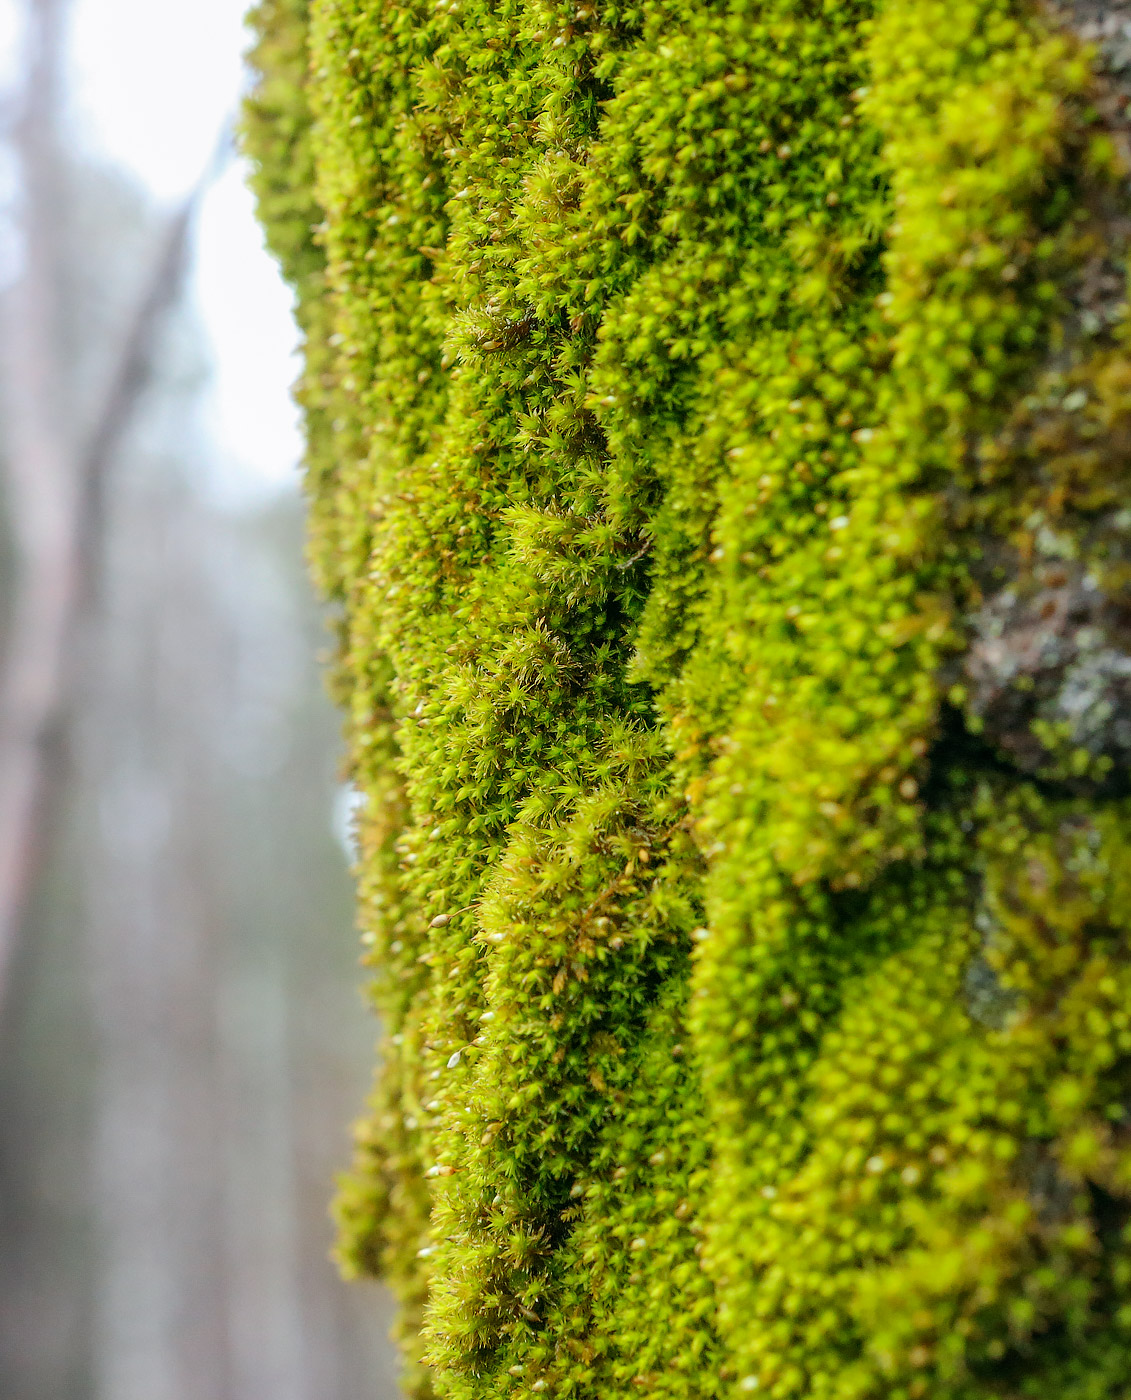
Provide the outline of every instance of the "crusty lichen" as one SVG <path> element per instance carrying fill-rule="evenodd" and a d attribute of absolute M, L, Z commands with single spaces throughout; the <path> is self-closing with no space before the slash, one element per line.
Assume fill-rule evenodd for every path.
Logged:
<path fill-rule="evenodd" d="M 766 1394 L 777 1400 L 1119 1396 L 1131 1385 L 1131 949 L 1126 453 L 1131 380 L 1122 301 L 1128 207 L 1118 34 L 1090 1 L 1060 10 L 999 0 L 651 0 L 640 4 L 478 0 L 270 0 L 258 9 L 260 86 L 248 123 L 264 219 L 302 298 L 315 570 L 343 611 L 338 679 L 361 793 L 361 914 L 386 1038 L 374 1103 L 339 1205 L 346 1268 L 387 1274 L 403 1297 L 409 1389 L 460 1400 Z"/>

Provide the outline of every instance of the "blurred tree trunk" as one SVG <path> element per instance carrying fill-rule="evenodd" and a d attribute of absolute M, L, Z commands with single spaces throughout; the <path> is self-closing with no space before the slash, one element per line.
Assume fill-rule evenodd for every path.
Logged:
<path fill-rule="evenodd" d="M 336 726 L 314 675 L 315 613 L 298 580 L 300 549 L 296 503 L 276 515 L 224 518 L 192 482 L 216 450 L 198 427 L 205 368 L 198 332 L 183 310 L 166 316 L 182 291 L 196 194 L 164 222 L 114 175 L 77 166 L 59 130 L 66 0 L 28 0 L 29 58 L 16 150 L 21 182 L 19 280 L 3 298 L 3 508 L 15 557 L 0 662 L 0 1394 L 7 1400 L 336 1400 L 392 1392 L 379 1296 L 355 1297 L 339 1287 L 328 1259 L 330 1175 L 345 1154 L 344 1118 L 360 1098 L 371 1031 L 355 995 L 347 880 L 328 828 Z"/>
<path fill-rule="evenodd" d="M 0 996 L 2 1000 L 7 968 L 36 865 L 47 772 L 58 751 L 58 726 L 64 685 L 65 647 L 77 589 L 75 537 L 78 494 L 59 358 L 57 292 L 60 282 L 62 214 L 56 141 L 59 100 L 59 55 L 66 0 L 28 0 L 26 7 L 29 63 L 15 143 L 20 177 L 20 273 L 7 298 L 5 323 L 6 427 L 6 507 L 17 561 L 7 652 L 0 675 Z"/>
<path fill-rule="evenodd" d="M 82 651 L 81 621 L 94 586 L 105 479 L 147 382 L 154 334 L 183 281 L 188 235 L 201 184 L 167 222 L 129 315 L 105 359 L 91 422 L 80 426 L 68 388 L 68 353 L 63 341 L 59 294 L 64 281 L 66 215 L 59 134 L 61 104 L 60 67 L 68 0 L 27 0 L 28 65 L 15 146 L 21 184 L 19 223 L 21 271 L 7 301 L 4 321 L 7 437 L 5 458 L 7 515 L 15 549 L 15 577 L 7 646 L 0 669 L 0 1011 L 2 1015 L 8 968 L 37 875 L 65 761 L 67 712 Z"/>

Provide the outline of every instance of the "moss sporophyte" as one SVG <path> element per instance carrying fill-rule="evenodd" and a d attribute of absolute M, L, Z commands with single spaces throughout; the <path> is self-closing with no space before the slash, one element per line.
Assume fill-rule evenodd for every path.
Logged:
<path fill-rule="evenodd" d="M 360 915 L 384 1039 L 374 1097 L 337 1203 L 343 1268 L 385 1276 L 399 1295 L 408 1392 L 464 1400 L 772 1397 L 776 1400 L 1098 1400 L 1131 1394 L 1131 365 L 1124 300 L 1131 203 L 1123 9 L 1087 0 L 1059 8 L 997 0 L 569 0 L 263 0 L 244 132 L 267 236 L 296 289 L 304 338 L 311 565 L 341 619 L 334 688 L 347 712 L 351 778 L 360 791 Z"/>

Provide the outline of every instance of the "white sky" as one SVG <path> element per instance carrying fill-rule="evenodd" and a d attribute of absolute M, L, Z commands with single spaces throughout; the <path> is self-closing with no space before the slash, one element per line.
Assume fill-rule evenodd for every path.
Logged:
<path fill-rule="evenodd" d="M 0 0 L 0 89 L 7 91 L 15 78 L 19 43 L 19 31 L 17 11 L 13 0 Z"/>
<path fill-rule="evenodd" d="M 88 149 L 125 167 L 161 200 L 171 205 L 192 188 L 207 164 L 225 122 L 236 112 L 244 79 L 242 55 L 248 40 L 242 22 L 246 0 L 72 0 L 72 49 L 75 134 Z M 206 195 L 200 218 L 192 289 L 215 355 L 215 378 L 208 410 L 218 450 L 219 476 L 211 485 L 221 500 L 235 504 L 294 487 L 301 448 L 297 416 L 288 392 L 298 370 L 290 295 L 264 248 L 240 165 L 232 164 Z M 12 0 L 0 0 L 0 76 L 13 43 Z"/>

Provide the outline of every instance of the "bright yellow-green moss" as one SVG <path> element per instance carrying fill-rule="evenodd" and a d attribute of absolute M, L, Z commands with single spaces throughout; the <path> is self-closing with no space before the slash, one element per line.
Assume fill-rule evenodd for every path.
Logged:
<path fill-rule="evenodd" d="M 338 1204 L 344 1267 L 388 1276 L 403 1300 L 408 1389 L 463 1400 L 741 1396 L 850 1400 L 1116 1397 L 1131 1387 L 1131 806 L 1103 735 L 1027 717 L 1020 746 L 968 680 L 979 619 L 1055 537 L 1118 613 L 1131 582 L 1118 507 L 1129 477 L 1123 316 L 1083 312 L 1097 259 L 1122 260 L 1124 181 L 1087 47 L 1012 0 L 644 0 L 640 4 L 498 0 L 266 0 L 256 12 L 260 82 L 246 120 L 263 220 L 301 299 L 315 573 L 342 613 L 336 687 L 348 710 L 352 777 L 362 792 L 360 914 L 385 1036 L 375 1098 Z"/>

